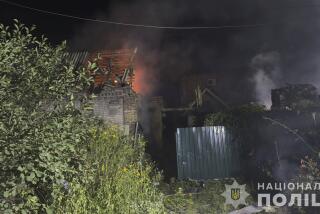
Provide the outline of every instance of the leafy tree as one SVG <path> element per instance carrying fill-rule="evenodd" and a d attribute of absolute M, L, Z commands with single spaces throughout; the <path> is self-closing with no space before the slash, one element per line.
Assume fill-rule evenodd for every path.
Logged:
<path fill-rule="evenodd" d="M 56 185 L 66 186 L 71 178 L 80 174 L 86 151 L 85 147 L 81 146 L 87 144 L 90 136 L 89 131 L 90 122 L 75 108 L 74 101 L 75 95 L 89 85 L 90 79 L 84 69 L 77 70 L 66 58 L 66 43 L 56 46 L 50 45 L 45 37 L 39 38 L 32 35 L 34 27 L 29 28 L 15 20 L 12 28 L 0 24 L 0 152 L 0 213 L 34 213 L 47 211 L 54 198 L 53 190 Z"/>

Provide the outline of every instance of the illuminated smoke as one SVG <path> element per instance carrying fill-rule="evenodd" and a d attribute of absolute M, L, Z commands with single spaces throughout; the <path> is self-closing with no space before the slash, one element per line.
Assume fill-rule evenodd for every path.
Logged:
<path fill-rule="evenodd" d="M 139 94 L 146 96 L 151 94 L 152 93 L 154 88 L 153 87 L 152 81 L 153 79 L 151 71 L 148 74 L 148 68 L 147 68 L 142 64 L 137 64 L 135 67 L 135 75 L 133 83 L 133 90 Z"/>

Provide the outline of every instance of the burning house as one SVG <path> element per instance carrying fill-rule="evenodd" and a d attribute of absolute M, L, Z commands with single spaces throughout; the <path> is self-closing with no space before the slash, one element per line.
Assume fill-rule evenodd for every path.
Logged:
<path fill-rule="evenodd" d="M 90 62 L 92 63 L 96 63 L 97 67 L 91 74 L 95 80 L 89 91 L 90 93 L 94 93 L 96 97 L 94 100 L 93 111 L 96 116 L 109 123 L 117 125 L 128 134 L 132 130 L 134 130 L 138 119 L 138 96 L 132 88 L 134 79 L 134 59 L 137 49 L 133 50 L 129 49 L 120 49 L 122 50 L 110 51 L 103 51 L 88 53 L 90 52 L 74 52 L 69 55 L 70 60 L 77 66 L 86 64 Z"/>

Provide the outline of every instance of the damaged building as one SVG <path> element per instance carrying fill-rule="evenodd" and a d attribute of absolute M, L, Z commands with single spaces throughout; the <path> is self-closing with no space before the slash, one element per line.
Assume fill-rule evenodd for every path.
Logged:
<path fill-rule="evenodd" d="M 89 62 L 96 63 L 97 67 L 94 71 L 90 71 L 94 81 L 89 90 L 90 93 L 94 93 L 96 97 L 93 101 L 93 111 L 96 116 L 106 122 L 117 125 L 127 134 L 135 129 L 138 119 L 138 95 L 133 91 L 134 71 L 134 58 L 138 49 L 121 49 L 112 51 L 106 50 L 95 52 L 74 52 L 69 54 L 70 60 L 77 66 L 86 66 Z"/>

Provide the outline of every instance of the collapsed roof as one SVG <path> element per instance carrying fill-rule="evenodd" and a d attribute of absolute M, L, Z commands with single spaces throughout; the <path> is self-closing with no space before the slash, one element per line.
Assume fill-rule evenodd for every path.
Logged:
<path fill-rule="evenodd" d="M 94 79 L 94 88 L 101 88 L 106 85 L 115 87 L 132 86 L 134 78 L 134 58 L 137 52 L 137 48 L 135 49 L 122 49 L 110 51 L 111 50 L 105 50 L 93 52 L 84 51 L 78 52 L 73 52 L 68 54 L 68 57 L 71 61 L 76 67 L 83 66 L 87 66 L 89 62 L 96 62 L 98 68 L 94 71 L 90 71 Z"/>

